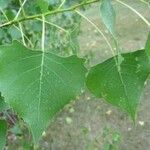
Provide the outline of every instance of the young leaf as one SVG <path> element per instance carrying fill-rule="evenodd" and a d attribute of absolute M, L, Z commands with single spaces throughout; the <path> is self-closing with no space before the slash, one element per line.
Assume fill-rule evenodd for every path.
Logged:
<path fill-rule="evenodd" d="M 6 122 L 4 120 L 0 120 L 0 150 L 3 150 L 6 142 L 6 138 L 7 126 Z"/>
<path fill-rule="evenodd" d="M 111 0 L 102 0 L 101 6 L 100 7 L 100 11 L 102 19 L 105 25 L 109 31 L 112 35 L 115 35 L 115 26 L 116 16 L 115 11 L 111 3 Z"/>
<path fill-rule="evenodd" d="M 88 88 L 95 96 L 103 98 L 108 102 L 114 105 L 119 107 L 127 112 L 133 118 L 131 119 L 135 119 L 137 105 L 138 105 L 142 90 L 143 90 L 144 84 L 150 72 L 150 63 L 146 54 L 144 50 L 134 52 L 130 53 L 122 54 L 122 56 L 124 59 L 122 63 L 120 65 L 120 72 L 118 72 L 118 68 L 116 65 L 115 59 L 114 57 L 109 59 L 104 62 L 92 67 L 88 75 L 86 84 Z"/>
<path fill-rule="evenodd" d="M 64 106 L 76 97 L 84 87 L 86 70 L 83 64 L 83 59 L 80 59 L 75 56 L 65 57 L 67 58 L 57 56 L 51 53 L 44 53 L 40 51 L 33 51 L 28 49 L 18 42 L 14 41 L 12 45 L 2 46 L 0 48 L 0 90 L 5 98 L 5 100 L 24 120 L 29 126 L 33 135 L 34 142 L 38 142 L 39 139 L 43 131 L 47 126 L 49 122 L 57 112 L 61 110 Z"/>
<path fill-rule="evenodd" d="M 145 51 L 149 58 L 150 58 L 150 31 L 149 33 L 146 44 L 145 49 Z"/>

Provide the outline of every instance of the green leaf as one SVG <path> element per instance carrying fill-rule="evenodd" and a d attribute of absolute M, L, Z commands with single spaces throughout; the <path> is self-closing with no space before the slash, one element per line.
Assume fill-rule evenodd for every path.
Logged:
<path fill-rule="evenodd" d="M 6 139 L 7 127 L 6 121 L 2 120 L 0 120 L 0 150 L 3 150 L 6 143 Z"/>
<path fill-rule="evenodd" d="M 150 59 L 150 32 L 149 32 L 147 40 L 145 47 L 145 51 Z"/>
<path fill-rule="evenodd" d="M 48 0 L 37 0 L 37 4 L 43 14 L 44 13 L 48 11 L 48 9 L 49 4 Z"/>
<path fill-rule="evenodd" d="M 112 35 L 115 35 L 115 28 L 116 16 L 115 11 L 112 5 L 111 0 L 102 0 L 101 6 L 100 7 L 100 11 L 102 19 L 102 20 L 109 31 Z"/>
<path fill-rule="evenodd" d="M 38 142 L 39 139 L 43 131 L 47 127 L 49 122 L 57 112 L 61 110 L 64 106 L 76 97 L 80 93 L 82 88 L 84 88 L 85 80 L 85 76 L 86 70 L 83 64 L 85 60 L 77 58 L 77 56 L 64 57 L 60 57 L 53 54 L 39 51 L 33 51 L 28 49 L 18 42 L 14 41 L 12 45 L 2 46 L 0 48 L 0 90 L 5 98 L 5 101 L 20 115 L 29 126 L 33 135 L 34 142 Z"/>
<path fill-rule="evenodd" d="M 118 57 L 114 57 L 109 59 L 104 62 L 97 65 L 91 68 L 87 78 L 87 83 L 86 81 L 87 86 L 89 89 L 95 96 L 103 98 L 108 102 L 124 110 L 135 120 L 136 113 L 136 109 L 144 86 L 144 84 L 150 72 L 150 63 L 148 58 L 144 50 L 134 52 L 130 53 L 122 54 L 122 56 L 124 59 L 122 63 L 120 65 L 120 73 L 119 71 L 115 60 Z"/>

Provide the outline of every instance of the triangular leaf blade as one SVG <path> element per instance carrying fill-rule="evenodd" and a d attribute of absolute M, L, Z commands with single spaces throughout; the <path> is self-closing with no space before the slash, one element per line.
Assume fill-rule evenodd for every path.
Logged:
<path fill-rule="evenodd" d="M 108 102 L 126 111 L 131 116 L 134 121 L 135 119 L 137 106 L 144 86 L 144 84 L 150 72 L 150 63 L 146 54 L 144 50 L 140 50 L 142 51 L 131 52 L 133 53 L 121 54 L 124 59 L 122 63 L 120 65 L 120 71 L 119 73 L 118 68 L 115 61 L 115 57 L 109 59 L 104 62 L 97 65 L 91 68 L 87 78 L 87 82 L 86 83 L 88 88 L 95 96 L 103 98 Z"/>
<path fill-rule="evenodd" d="M 44 53 L 40 51 L 33 51 L 25 47 L 21 44 L 17 42 L 13 42 L 13 44 L 8 46 L 1 46 L 0 49 L 0 90 L 5 98 L 5 100 L 24 120 L 29 126 L 33 135 L 34 143 L 38 141 L 40 136 L 45 128 L 48 124 L 49 120 L 68 103 L 76 97 L 84 86 L 85 80 L 85 76 L 86 70 L 83 64 L 83 59 L 80 59 L 75 56 L 71 56 L 65 58 L 57 56 L 51 53 Z"/>

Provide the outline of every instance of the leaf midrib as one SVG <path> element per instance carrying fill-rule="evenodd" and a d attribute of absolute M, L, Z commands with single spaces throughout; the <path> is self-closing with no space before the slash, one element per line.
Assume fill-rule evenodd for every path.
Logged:
<path fill-rule="evenodd" d="M 42 82 L 43 78 L 44 64 L 45 56 L 45 52 L 42 52 L 41 63 L 40 67 L 41 65 L 40 69 L 41 67 L 40 72 L 39 86 L 39 93 L 38 106 L 38 114 L 37 112 L 38 118 L 38 122 L 40 119 L 40 108 L 41 102 L 42 88 Z"/>

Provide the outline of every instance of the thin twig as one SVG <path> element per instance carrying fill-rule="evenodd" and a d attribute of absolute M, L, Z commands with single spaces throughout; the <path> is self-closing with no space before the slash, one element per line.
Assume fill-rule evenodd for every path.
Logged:
<path fill-rule="evenodd" d="M 22 13 L 24 17 L 26 16 L 25 10 L 24 10 L 24 7 L 23 8 L 24 4 L 27 2 L 25 1 L 25 3 L 24 2 L 22 3 L 22 0 L 19 0 L 20 6 L 21 6 Z M 24 4 L 23 3 L 24 3 Z"/>
<path fill-rule="evenodd" d="M 20 6 L 20 8 L 17 14 L 14 19 L 15 20 L 18 18 L 21 12 L 21 10 L 24 15 L 24 11 L 23 7 L 27 0 L 24 0 L 23 4 L 21 1 L 22 0 L 19 0 Z M 22 24 L 20 23 L 18 23 L 19 25 L 20 30 L 23 44 L 24 44 L 25 47 L 26 45 L 23 32 Z"/>
<path fill-rule="evenodd" d="M 45 16 L 43 14 L 42 19 L 42 33 L 41 46 L 42 51 L 44 52 L 45 46 Z"/>
<path fill-rule="evenodd" d="M 131 10 L 141 18 L 148 26 L 150 29 L 150 23 L 145 17 L 132 7 L 125 3 L 119 0 L 116 0 L 117 2 L 126 7 L 130 9 Z"/>
<path fill-rule="evenodd" d="M 44 20 L 45 22 L 46 23 L 59 29 L 60 30 L 65 31 L 63 32 L 68 33 L 68 31 L 54 23 L 46 21 L 47 20 Z M 44 21 L 42 19 L 38 18 L 35 20 Z"/>
<path fill-rule="evenodd" d="M 27 0 L 23 0 L 25 1 L 22 3 L 20 8 L 19 9 L 19 10 L 16 15 L 14 19 L 15 21 L 19 16 L 19 15 L 23 7 Z"/>
<path fill-rule="evenodd" d="M 24 40 L 24 35 L 22 27 L 22 25 L 23 24 L 19 23 L 20 33 L 21 33 L 22 41 L 24 45 L 25 46 L 26 46 L 25 39 Z"/>
<path fill-rule="evenodd" d="M 107 38 L 104 34 L 95 23 L 94 23 L 87 17 L 80 12 L 76 10 L 75 11 L 75 12 L 87 21 L 100 33 L 106 42 L 111 51 L 114 57 L 115 55 L 115 53 L 110 43 Z"/>
<path fill-rule="evenodd" d="M 145 4 L 149 5 L 149 3 L 143 0 L 139 0 Z"/>
<path fill-rule="evenodd" d="M 33 49 L 34 46 L 30 39 L 23 33 L 24 32 L 20 30 L 18 26 L 14 25 L 12 26 L 15 27 L 18 31 L 22 32 L 23 36 L 24 36 L 31 46 Z M 6 19 L 8 22 L 9 20 L 8 18 L 2 9 L 0 9 L 0 10 Z"/>
<path fill-rule="evenodd" d="M 15 20 L 10 21 L 1 25 L 0 24 L 0 28 L 15 24 L 21 22 L 34 19 L 39 18 L 41 18 L 43 16 L 47 16 L 51 15 L 58 14 L 70 11 L 72 11 L 80 7 L 94 3 L 101 1 L 99 0 L 89 0 L 91 1 L 84 2 L 73 6 L 69 8 L 56 10 L 50 11 L 43 14 L 39 14 L 25 17 Z"/>
<path fill-rule="evenodd" d="M 66 0 L 62 0 L 62 2 L 59 6 L 58 9 L 59 9 L 65 4 Z"/>

